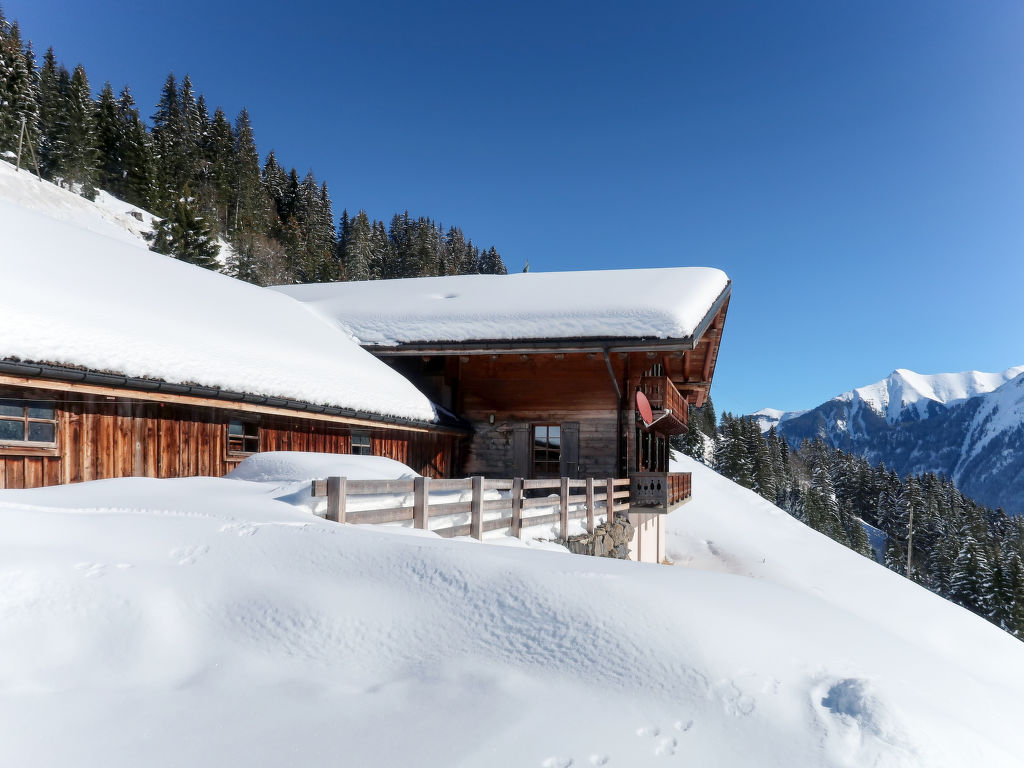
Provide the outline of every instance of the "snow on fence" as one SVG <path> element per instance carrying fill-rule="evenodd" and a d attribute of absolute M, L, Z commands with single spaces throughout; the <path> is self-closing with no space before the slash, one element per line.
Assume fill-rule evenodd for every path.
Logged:
<path fill-rule="evenodd" d="M 373 524 L 413 520 L 414 528 L 429 529 L 429 518 L 469 513 L 471 522 L 432 530 L 443 537 L 470 536 L 480 540 L 485 532 L 509 528 L 514 536 L 521 537 L 522 527 L 559 523 L 559 538 L 567 539 L 570 520 L 586 518 L 586 531 L 593 533 L 598 503 L 607 511 L 611 499 L 612 514 L 630 510 L 630 479 L 573 479 L 566 477 L 547 479 L 491 479 L 475 476 L 467 479 L 434 479 L 422 477 L 406 480 L 348 480 L 342 476 L 312 481 L 313 497 L 327 497 L 327 519 L 338 522 Z M 354 496 L 396 495 L 401 503 L 392 506 L 349 510 Z M 437 496 L 432 504 L 431 493 L 446 494 L 469 491 L 470 501 L 445 501 Z M 558 511 L 524 516 L 527 510 L 557 506 Z M 557 500 L 550 494 L 535 496 L 530 494 L 545 490 L 557 492 Z M 496 518 L 485 519 L 485 513 L 499 512 Z M 406 503 L 410 493 L 412 504 Z"/>

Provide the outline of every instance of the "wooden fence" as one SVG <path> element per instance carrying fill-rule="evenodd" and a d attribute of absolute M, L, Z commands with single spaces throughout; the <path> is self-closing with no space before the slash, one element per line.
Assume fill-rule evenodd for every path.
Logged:
<path fill-rule="evenodd" d="M 409 480 L 348 480 L 340 476 L 313 481 L 312 492 L 315 497 L 327 497 L 327 519 L 338 522 L 373 524 L 412 520 L 415 528 L 428 529 L 429 518 L 469 513 L 471 522 L 432 530 L 443 537 L 470 536 L 480 540 L 486 531 L 510 529 L 513 535 L 521 537 L 522 527 L 558 523 L 560 538 L 567 539 L 569 520 L 586 518 L 586 531 L 593 532 L 597 504 L 607 506 L 610 498 L 613 514 L 630 510 L 630 479 L 573 479 L 565 477 L 552 479 L 491 479 L 477 476 L 464 479 L 435 479 L 420 477 Z M 347 510 L 353 497 L 375 494 L 412 495 L 412 504 L 361 510 Z M 431 504 L 431 492 L 447 492 L 471 491 L 471 501 Z M 558 507 L 557 512 L 523 516 L 525 511 L 543 507 Z M 486 491 L 502 492 L 502 499 L 485 499 Z M 499 518 L 484 520 L 484 512 L 499 512 Z M 546 490 L 552 494 L 535 495 Z"/>

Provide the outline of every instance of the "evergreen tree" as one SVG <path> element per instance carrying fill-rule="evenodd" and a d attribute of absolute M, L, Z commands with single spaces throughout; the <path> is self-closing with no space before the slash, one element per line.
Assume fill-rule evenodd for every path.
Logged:
<path fill-rule="evenodd" d="M 234 190 L 232 230 L 236 232 L 255 233 L 268 231 L 269 216 L 268 201 L 263 185 L 258 153 L 250 120 L 247 110 L 243 108 L 237 117 L 234 129 L 235 142 L 234 151 L 234 171 L 233 178 Z"/>
<path fill-rule="evenodd" d="M 59 122 L 66 94 L 60 85 L 70 83 L 70 77 L 65 69 L 57 64 L 52 46 L 44 56 L 44 62 L 39 74 L 38 100 L 39 124 L 39 158 L 43 173 L 49 179 L 56 178 L 59 161 Z"/>
<path fill-rule="evenodd" d="M 30 138 L 35 139 L 38 126 L 38 105 L 34 69 L 30 69 L 22 44 L 19 27 L 15 21 L 6 31 L 0 31 L 0 151 L 13 151 L 17 149 L 23 119 L 29 131 Z"/>
<path fill-rule="evenodd" d="M 61 138 L 58 163 L 61 175 L 68 184 L 79 184 L 82 196 L 91 200 L 95 198 L 99 156 L 96 146 L 97 142 L 95 118 L 95 105 L 92 100 L 88 81 L 83 65 L 78 65 L 71 76 L 63 111 L 58 121 L 58 132 Z"/>
<path fill-rule="evenodd" d="M 371 229 L 370 221 L 365 211 L 361 210 L 351 222 L 345 240 L 345 249 L 342 255 L 342 262 L 341 266 L 345 280 L 365 280 L 380 276 L 371 274 L 370 266 L 373 260 Z"/>
<path fill-rule="evenodd" d="M 191 197 L 187 185 L 183 196 L 172 205 L 169 216 L 157 224 L 150 236 L 152 250 L 204 268 L 215 270 L 219 268 L 218 256 L 219 248 L 211 223 L 202 217 L 195 199 Z"/>
<path fill-rule="evenodd" d="M 991 566 L 983 546 L 974 536 L 969 527 L 965 532 L 960 550 L 951 575 L 949 598 L 971 611 L 983 615 L 988 615 L 991 602 L 992 578 Z"/>
<path fill-rule="evenodd" d="M 187 160 L 186 156 L 184 119 L 181 108 L 177 83 L 174 73 L 170 73 L 166 78 L 156 110 L 152 118 L 153 127 L 151 132 L 156 181 L 156 199 L 154 205 L 158 212 L 168 211 L 180 200 L 186 179 Z"/>

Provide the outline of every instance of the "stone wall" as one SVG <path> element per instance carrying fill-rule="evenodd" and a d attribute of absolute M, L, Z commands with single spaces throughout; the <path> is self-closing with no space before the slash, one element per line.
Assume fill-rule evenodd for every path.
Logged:
<path fill-rule="evenodd" d="M 556 542 L 566 546 L 572 553 L 603 557 L 629 560 L 629 542 L 634 538 L 634 527 L 625 515 L 617 515 L 612 523 L 603 523 L 596 526 L 593 534 L 583 534 L 571 537 L 567 540 Z"/>

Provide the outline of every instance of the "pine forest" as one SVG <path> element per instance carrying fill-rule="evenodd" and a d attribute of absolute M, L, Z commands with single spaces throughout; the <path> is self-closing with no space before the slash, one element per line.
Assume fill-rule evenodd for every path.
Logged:
<path fill-rule="evenodd" d="M 150 240 L 153 250 L 260 285 L 464 274 L 506 274 L 506 267 L 495 247 L 479 248 L 456 226 L 446 228 L 429 218 L 396 213 L 388 223 L 371 219 L 363 209 L 351 216 L 344 210 L 337 225 L 328 188 L 311 170 L 304 175 L 282 165 L 271 150 L 262 165 L 249 112 L 243 108 L 232 122 L 220 107 L 211 108 L 187 76 L 168 75 L 149 126 L 141 117 L 129 86 L 116 93 L 106 82 L 95 99 L 85 69 L 80 63 L 70 73 L 49 48 L 38 63 L 31 43 L 22 41 L 18 23 L 5 20 L 0 10 L 0 154 L 14 155 L 21 143 L 27 151 L 37 148 L 40 174 L 93 200 L 100 189 L 160 217 Z M 231 245 L 227 255 L 220 252 L 219 238 Z"/>
<path fill-rule="evenodd" d="M 1024 639 L 1024 520 L 977 504 L 958 490 L 951 480 L 931 473 L 901 478 L 882 464 L 872 467 L 865 459 L 832 448 L 817 438 L 792 449 L 773 427 L 763 435 L 754 419 L 723 414 L 719 423 L 710 399 L 702 408 L 690 407 L 688 431 L 674 439 L 674 448 L 712 466 L 719 473 L 757 493 L 811 527 L 863 555 L 880 560 L 884 565 Z"/>

